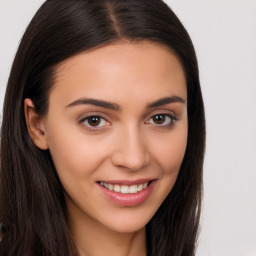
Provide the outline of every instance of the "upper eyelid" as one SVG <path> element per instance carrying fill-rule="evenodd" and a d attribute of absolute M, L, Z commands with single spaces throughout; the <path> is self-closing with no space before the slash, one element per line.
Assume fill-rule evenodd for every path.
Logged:
<path fill-rule="evenodd" d="M 162 113 L 157 113 L 159 114 L 155 114 L 151 116 L 151 117 L 146 120 L 147 121 L 153 118 L 154 116 L 161 115 L 169 117 L 174 121 L 172 122 L 177 121 L 177 119 L 176 115 L 172 114 Z"/>
<path fill-rule="evenodd" d="M 85 117 L 80 119 L 79 122 L 80 123 L 84 123 L 88 118 L 93 117 L 98 117 L 104 120 L 108 125 L 106 125 L 102 126 L 102 128 L 105 126 L 109 126 L 109 123 L 111 126 L 111 123 L 105 118 L 101 116 L 97 115 L 90 115 Z M 100 125 L 99 127 L 95 126 L 95 127 L 88 125 L 88 127 L 92 127 L 92 129 L 97 128 L 101 128 L 101 127 Z"/>
<path fill-rule="evenodd" d="M 119 119 L 116 116 L 112 117 L 108 114 L 104 112 L 95 110 L 97 111 L 88 111 L 85 113 L 80 114 L 77 118 L 78 122 L 81 122 L 88 118 L 92 116 L 96 116 L 100 117 L 104 119 L 108 122 L 111 123 L 111 120 L 115 119 Z M 175 111 L 168 109 L 164 109 L 160 108 L 162 109 L 156 109 L 145 114 L 144 118 L 144 121 L 148 120 L 156 115 L 161 115 L 159 114 L 170 116 L 174 118 L 176 120 L 178 120 L 177 115 L 175 112 Z"/>
<path fill-rule="evenodd" d="M 102 113 L 100 113 L 96 111 L 94 112 L 84 113 L 78 116 L 80 117 L 76 118 L 79 120 L 77 121 L 82 121 L 90 117 L 95 116 L 102 118 L 109 122 L 110 117 L 106 114 L 101 112 Z"/>
<path fill-rule="evenodd" d="M 155 114 L 153 114 L 154 112 L 159 113 L 163 113 L 163 114 L 168 112 L 169 114 L 170 112 L 175 115 L 176 115 L 175 112 L 176 112 L 174 107 L 174 109 L 170 107 L 166 106 L 161 106 L 157 107 L 153 107 L 150 109 L 145 109 L 145 117 L 150 115 L 151 112 L 153 116 Z M 103 113 L 103 116 L 109 117 L 108 110 L 106 110 L 104 111 L 100 106 L 100 109 L 97 109 L 98 108 L 96 105 L 96 109 L 92 109 L 91 110 L 89 109 L 85 112 L 80 116 L 86 115 L 88 112 L 88 116 L 91 115 L 97 115 L 102 116 Z M 111 112 L 110 111 L 111 116 L 113 114 L 111 110 L 110 110 Z"/>
<path fill-rule="evenodd" d="M 165 115 L 173 117 L 176 119 L 177 119 L 177 115 L 174 111 L 167 109 L 159 109 L 161 110 L 156 110 L 152 111 L 146 115 L 144 119 L 147 120 L 157 115 Z"/>

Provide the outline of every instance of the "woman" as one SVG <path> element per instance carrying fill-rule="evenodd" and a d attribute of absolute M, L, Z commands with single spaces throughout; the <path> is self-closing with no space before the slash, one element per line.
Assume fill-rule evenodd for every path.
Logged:
<path fill-rule="evenodd" d="M 193 255 L 194 256 L 200 215 L 202 192 L 202 172 L 205 138 L 204 110 L 199 81 L 197 62 L 193 46 L 186 31 L 176 16 L 161 0 L 122 1 L 116 0 L 47 0 L 32 20 L 23 37 L 15 58 L 8 83 L 4 106 L 1 140 L 0 216 L 4 235 L 0 244 L 0 255 Z"/>

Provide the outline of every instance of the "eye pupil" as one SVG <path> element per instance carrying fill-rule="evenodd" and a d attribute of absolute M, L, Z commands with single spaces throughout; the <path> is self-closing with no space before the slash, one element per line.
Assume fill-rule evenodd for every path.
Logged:
<path fill-rule="evenodd" d="M 101 121 L 100 117 L 94 116 L 92 116 L 88 118 L 88 124 L 91 126 L 98 126 L 99 125 Z"/>
<path fill-rule="evenodd" d="M 154 123 L 159 124 L 163 124 L 165 121 L 166 117 L 163 115 L 155 115 L 153 118 Z"/>

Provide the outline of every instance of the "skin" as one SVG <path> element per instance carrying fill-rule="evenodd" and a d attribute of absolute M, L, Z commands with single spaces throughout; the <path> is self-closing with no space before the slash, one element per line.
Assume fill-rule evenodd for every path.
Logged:
<path fill-rule="evenodd" d="M 49 97 L 49 109 L 47 114 L 41 117 L 36 114 L 33 103 L 30 99 L 25 99 L 25 112 L 29 134 L 36 145 L 43 150 L 49 149 L 53 159 L 56 169 L 65 191 L 70 228 L 81 256 L 100 255 L 146 255 L 145 225 L 149 222 L 174 185 L 184 156 L 187 142 L 187 97 L 185 77 L 181 63 L 172 51 L 163 46 L 147 42 L 137 43 L 118 43 L 109 45 L 74 56 L 57 66 L 55 81 Z M 99 187 L 98 181 L 119 180 L 133 181 L 140 179 L 147 179 L 154 180 L 154 186 L 152 192 L 144 202 L 135 206 L 121 206 L 106 197 Z M 102 100 L 119 105 L 119 110 L 110 109 L 90 104 L 76 104 L 72 103 L 82 98 Z M 178 97 L 185 102 L 171 102 L 152 107 L 147 106 L 165 97 Z M 96 128 L 90 120 L 85 118 L 91 115 L 102 117 Z M 156 122 L 156 116 L 162 114 L 161 122 Z M 169 115 L 175 116 L 177 120 L 171 119 Z"/>

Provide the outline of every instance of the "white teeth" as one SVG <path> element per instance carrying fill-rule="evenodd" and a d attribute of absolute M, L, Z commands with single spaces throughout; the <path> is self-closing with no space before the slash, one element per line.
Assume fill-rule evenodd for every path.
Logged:
<path fill-rule="evenodd" d="M 143 184 L 143 187 L 144 189 L 147 188 L 148 184 L 148 182 L 147 182 Z"/>
<path fill-rule="evenodd" d="M 141 191 L 143 188 L 143 184 L 140 184 L 138 187 L 138 191 Z"/>
<path fill-rule="evenodd" d="M 104 187 L 107 188 L 109 188 L 109 184 L 105 183 L 104 182 Z"/>
<path fill-rule="evenodd" d="M 132 185 L 131 187 L 130 185 L 129 193 L 137 193 L 138 191 L 138 186 L 136 185 Z"/>
<path fill-rule="evenodd" d="M 129 186 L 121 186 L 121 193 L 125 193 L 126 194 L 130 192 L 129 190 Z"/>
<path fill-rule="evenodd" d="M 114 185 L 114 191 L 116 192 L 120 192 L 121 190 L 120 186 L 118 185 Z"/>
<path fill-rule="evenodd" d="M 134 194 L 139 192 L 148 187 L 148 182 L 142 184 L 127 186 L 129 185 L 117 185 L 109 184 L 104 182 L 100 182 L 101 185 L 107 189 L 111 191 L 115 191 L 116 192 L 126 194 L 130 194 L 128 193 Z"/>

